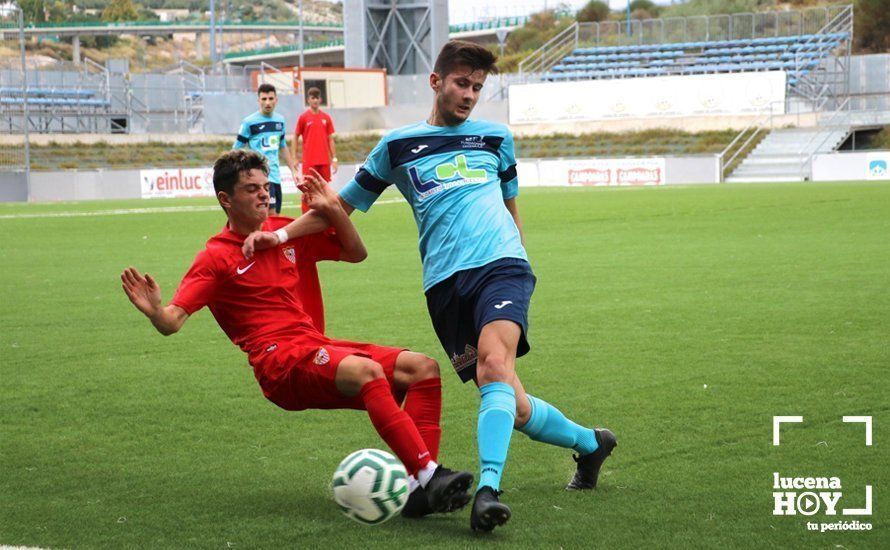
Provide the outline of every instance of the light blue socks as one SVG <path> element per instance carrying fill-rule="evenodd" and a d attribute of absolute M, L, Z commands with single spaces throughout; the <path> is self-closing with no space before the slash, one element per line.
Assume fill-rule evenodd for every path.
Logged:
<path fill-rule="evenodd" d="M 533 396 L 526 394 L 531 404 L 531 414 L 527 423 L 518 429 L 533 440 L 575 450 L 581 456 L 592 453 L 599 447 L 593 430 L 581 426 L 566 418 L 560 411 L 550 404 Z"/>
<path fill-rule="evenodd" d="M 477 488 L 487 486 L 498 491 L 500 482 L 506 460 L 515 419 L 516 405 L 515 393 L 512 387 L 508 384 L 500 382 L 493 382 L 480 387 L 481 401 L 477 427 L 477 437 L 481 468 L 481 474 Z"/>

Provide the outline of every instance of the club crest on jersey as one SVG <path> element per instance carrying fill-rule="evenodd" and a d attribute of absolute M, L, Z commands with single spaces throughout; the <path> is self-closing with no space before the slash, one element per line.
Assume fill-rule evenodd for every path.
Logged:
<path fill-rule="evenodd" d="M 477 358 L 477 349 L 469 345 L 465 345 L 464 353 L 459 355 L 456 353 L 452 354 L 451 361 L 452 365 L 456 372 L 460 372 L 466 368 L 476 364 Z"/>
<path fill-rule="evenodd" d="M 296 260 L 295 251 L 293 247 L 288 247 L 283 249 L 284 256 L 293 264 L 295 264 Z"/>
<path fill-rule="evenodd" d="M 322 347 L 317 353 L 313 361 L 313 363 L 320 366 L 327 364 L 330 360 L 330 356 L 327 350 Z"/>

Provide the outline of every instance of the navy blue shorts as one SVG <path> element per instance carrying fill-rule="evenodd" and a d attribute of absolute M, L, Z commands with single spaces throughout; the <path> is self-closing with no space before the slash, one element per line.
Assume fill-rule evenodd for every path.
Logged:
<path fill-rule="evenodd" d="M 515 258 L 503 258 L 477 268 L 460 271 L 430 288 L 426 293 L 428 309 L 436 333 L 455 370 L 462 381 L 466 382 L 475 378 L 478 341 L 482 328 L 488 323 L 498 320 L 510 320 L 522 327 L 516 357 L 524 356 L 530 349 L 527 339 L 528 327 L 528 311 L 536 279 L 527 261 Z"/>

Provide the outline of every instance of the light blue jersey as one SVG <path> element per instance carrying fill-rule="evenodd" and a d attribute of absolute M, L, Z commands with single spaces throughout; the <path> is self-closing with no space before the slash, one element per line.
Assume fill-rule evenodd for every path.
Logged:
<path fill-rule="evenodd" d="M 245 118 L 242 122 L 233 147 L 235 149 L 246 146 L 250 149 L 260 153 L 266 157 L 269 167 L 269 174 L 268 178 L 271 183 L 281 183 L 279 164 L 279 149 L 286 147 L 285 129 L 286 125 L 285 120 L 281 115 L 274 113 L 268 117 L 258 111 Z"/>
<path fill-rule="evenodd" d="M 438 127 L 424 122 L 394 130 L 380 140 L 354 178 L 339 192 L 342 198 L 357 209 L 367 211 L 386 187 L 394 183 L 412 207 L 419 232 L 419 246 L 423 267 L 423 287 L 425 291 L 459 271 L 482 266 L 502 258 L 527 259 L 518 228 L 503 201 L 519 195 L 513 137 L 509 129 L 503 125 L 484 121 L 468 120 L 458 126 Z"/>

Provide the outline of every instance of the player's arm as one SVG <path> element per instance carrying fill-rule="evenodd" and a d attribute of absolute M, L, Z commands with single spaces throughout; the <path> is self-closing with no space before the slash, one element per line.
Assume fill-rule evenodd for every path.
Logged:
<path fill-rule="evenodd" d="M 336 154 L 336 150 L 334 140 L 334 134 L 332 133 L 328 135 L 328 141 L 329 153 L 331 161 L 331 173 L 333 174 L 337 173 L 338 169 L 338 159 Z"/>
<path fill-rule="evenodd" d="M 250 133 L 248 125 L 243 122 L 240 127 L 232 148 L 237 149 L 247 146 L 249 143 L 249 139 Z"/>
<path fill-rule="evenodd" d="M 325 216 L 316 210 L 311 210 L 275 232 L 261 231 L 256 231 L 247 236 L 242 247 L 242 252 L 246 259 L 252 258 L 255 252 L 273 247 L 292 239 L 322 231 L 331 225 Z"/>
<path fill-rule="evenodd" d="M 296 160 L 301 158 L 302 150 L 302 137 L 295 131 L 293 140 L 291 144 L 291 156 Z"/>
<path fill-rule="evenodd" d="M 279 155 L 283 154 L 285 162 L 291 171 L 294 181 L 297 182 L 297 175 L 298 171 L 294 158 L 291 154 L 289 148 L 283 143 L 279 150 Z"/>
<path fill-rule="evenodd" d="M 499 161 L 498 172 L 502 194 L 505 206 L 509 212 L 520 234 L 521 243 L 525 246 L 524 235 L 522 229 L 522 225 L 518 210 L 516 199 L 519 193 L 519 188 L 517 166 L 517 162 L 515 156 L 514 139 L 512 133 L 506 129 L 504 138 L 498 150 Z"/>
<path fill-rule="evenodd" d="M 522 223 L 519 215 L 517 203 L 515 197 L 509 199 L 505 199 L 504 203 L 507 209 L 510 213 L 519 231 L 522 244 L 525 245 L 524 234 L 522 228 Z"/>
<path fill-rule="evenodd" d="M 342 207 L 342 200 L 339 196 L 323 179 L 315 170 L 305 176 L 303 192 L 307 194 L 307 204 L 314 211 L 319 210 L 336 230 L 336 235 L 340 243 L 341 251 L 339 260 L 354 263 L 362 262 L 367 256 L 367 250 L 356 228 L 349 218 L 349 213 Z"/>
<path fill-rule="evenodd" d="M 161 298 L 161 290 L 156 281 L 147 272 L 144 276 L 133 267 L 129 267 L 121 273 L 122 288 L 133 305 L 149 319 L 157 330 L 165 336 L 178 332 L 190 315 L 179 306 L 171 305 L 163 306 Z"/>

